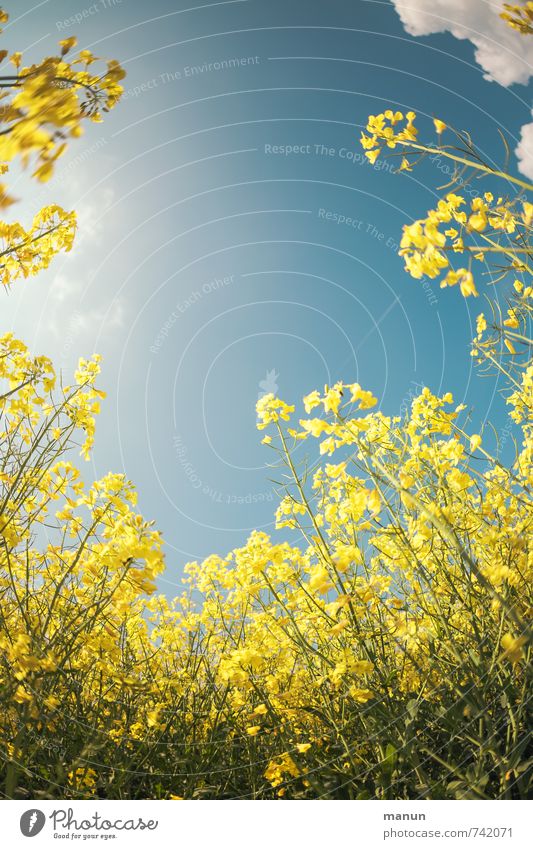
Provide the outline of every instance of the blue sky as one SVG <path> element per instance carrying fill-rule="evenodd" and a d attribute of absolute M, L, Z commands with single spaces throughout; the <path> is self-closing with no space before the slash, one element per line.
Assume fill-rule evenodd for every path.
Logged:
<path fill-rule="evenodd" d="M 472 372 L 468 348 L 480 302 L 409 279 L 396 252 L 403 222 L 425 215 L 446 179 L 445 164 L 436 160 L 406 176 L 365 162 L 357 140 L 367 116 L 389 106 L 417 111 L 423 133 L 432 136 L 432 115 L 471 131 L 487 160 L 502 161 L 501 129 L 515 148 L 531 115 L 531 85 L 487 80 L 463 27 L 459 0 L 450 32 L 410 35 L 396 12 L 402 2 L 247 0 L 206 4 L 157 0 L 148 5 L 126 0 L 17 2 L 3 42 L 32 59 L 53 51 L 57 39 L 76 34 L 81 46 L 121 61 L 128 72 L 124 102 L 99 125 L 93 125 L 62 160 L 55 180 L 40 189 L 21 176 L 14 190 L 24 196 L 15 213 L 23 217 L 50 200 L 79 210 L 80 232 L 76 248 L 39 277 L 14 287 L 2 302 L 3 327 L 19 334 L 37 352 L 47 352 L 67 375 L 79 357 L 99 351 L 104 359 L 101 386 L 108 392 L 87 477 L 123 470 L 138 486 L 141 510 L 165 533 L 169 569 L 161 587 L 171 592 L 185 562 L 241 544 L 253 527 L 271 530 L 275 501 L 266 464 L 271 457 L 255 428 L 255 401 L 263 391 L 274 390 L 288 402 L 329 381 L 357 381 L 380 397 L 383 410 L 394 414 L 422 383 L 475 405 L 475 422 L 490 418 L 502 432 L 507 425 L 506 411 L 493 383 Z M 513 79 L 523 76 L 524 59 L 496 28 L 481 60 L 486 63 L 500 49 L 518 63 Z M 441 5 L 412 0 L 404 24 L 416 33 L 445 26 L 424 23 L 424 13 Z M 504 58 L 494 73 L 509 72 L 511 59 Z M 474 0 L 489 12 L 498 4 Z"/>

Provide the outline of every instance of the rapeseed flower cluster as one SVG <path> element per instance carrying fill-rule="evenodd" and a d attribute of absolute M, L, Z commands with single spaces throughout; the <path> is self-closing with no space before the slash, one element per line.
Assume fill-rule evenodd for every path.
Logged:
<path fill-rule="evenodd" d="M 117 61 L 111 59 L 102 70 L 101 61 L 88 50 L 83 50 L 70 60 L 66 57 L 77 44 L 75 36 L 60 41 L 60 55 L 48 57 L 35 64 L 24 66 L 22 52 L 0 51 L 0 62 L 9 61 L 13 73 L 0 73 L 0 109 L 1 113 L 0 154 L 0 209 L 8 209 L 15 201 L 3 181 L 11 163 L 17 158 L 24 167 L 32 166 L 32 177 L 41 182 L 49 181 L 58 161 L 67 148 L 69 140 L 78 138 L 84 133 L 84 121 L 100 122 L 103 114 L 115 106 L 123 92 L 120 82 L 126 74 Z M 6 287 L 20 277 L 33 276 L 46 267 L 58 252 L 71 250 L 76 228 L 75 212 L 67 212 L 54 203 L 43 208 L 35 216 L 31 227 L 27 229 L 21 224 L 0 222 L 0 282 Z M 0 31 L 9 18 L 6 12 L 0 9 Z"/>
<path fill-rule="evenodd" d="M 278 462 L 292 479 L 280 501 L 276 525 L 294 538 L 282 542 L 256 530 L 240 549 L 187 564 L 184 591 L 172 600 L 157 592 L 156 579 L 164 570 L 161 536 L 135 510 L 135 489 L 120 475 L 110 474 L 86 488 L 71 456 L 81 430 L 84 454 L 90 452 L 99 402 L 98 359 L 80 362 L 73 385 L 58 388 L 51 361 L 30 355 L 23 343 L 7 334 L 0 342 L 2 432 L 0 436 L 1 595 L 2 599 L 0 681 L 4 702 L 2 746 L 8 760 L 5 779 L 8 796 L 30 787 L 33 795 L 195 797 L 216 796 L 368 798 L 523 796 L 529 777 L 525 759 L 527 669 L 533 559 L 530 552 L 533 373 L 528 365 L 506 399 L 523 439 L 515 461 L 508 469 L 489 453 L 486 437 L 465 431 L 464 406 L 424 388 L 404 418 L 384 414 L 370 391 L 340 382 L 305 396 L 299 416 L 294 407 L 272 397 L 258 403 L 259 429 L 268 428 Z M 317 442 L 315 455 L 326 458 L 311 473 L 300 474 L 292 450 L 303 440 Z"/>
<path fill-rule="evenodd" d="M 533 34 L 533 2 L 529 1 L 522 4 L 503 3 L 504 11 L 499 15 L 509 26 L 523 35 L 529 35 Z"/>

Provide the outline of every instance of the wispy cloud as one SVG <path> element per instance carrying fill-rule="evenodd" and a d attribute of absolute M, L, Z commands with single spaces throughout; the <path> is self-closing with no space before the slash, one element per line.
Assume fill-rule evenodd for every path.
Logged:
<path fill-rule="evenodd" d="M 39 352 L 43 349 L 61 365 L 92 349 L 93 340 L 100 333 L 112 339 L 112 333 L 125 326 L 126 303 L 124 299 L 114 296 L 109 287 L 100 285 L 95 279 L 95 269 L 106 241 L 106 212 L 114 201 L 115 193 L 111 187 L 102 188 L 96 201 L 87 191 L 87 181 L 73 174 L 61 199 L 62 206 L 77 209 L 78 229 L 72 252 L 56 257 L 49 270 L 36 279 L 20 282 L 15 286 L 3 305 L 3 318 L 10 328 Z M 36 209 L 40 198 L 32 196 L 33 205 Z"/>
<path fill-rule="evenodd" d="M 88 277 L 78 277 L 74 279 L 69 275 L 59 273 L 53 278 L 49 287 L 49 306 L 47 312 L 47 329 L 58 338 L 63 337 L 66 326 L 78 334 L 103 329 L 110 330 L 124 327 L 125 305 L 123 298 L 116 298 L 109 304 L 98 304 L 88 308 L 83 303 L 83 293 L 87 289 Z"/>

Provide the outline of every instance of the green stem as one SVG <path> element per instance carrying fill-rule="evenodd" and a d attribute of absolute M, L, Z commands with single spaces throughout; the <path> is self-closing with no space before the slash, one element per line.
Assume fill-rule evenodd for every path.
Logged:
<path fill-rule="evenodd" d="M 529 191 L 533 191 L 533 184 L 527 182 L 518 178 L 501 171 L 493 169 L 486 165 L 452 154 L 445 150 L 440 148 L 434 148 L 409 141 L 394 139 L 397 144 L 417 150 L 426 153 L 442 155 L 452 160 L 488 174 L 507 180 Z"/>

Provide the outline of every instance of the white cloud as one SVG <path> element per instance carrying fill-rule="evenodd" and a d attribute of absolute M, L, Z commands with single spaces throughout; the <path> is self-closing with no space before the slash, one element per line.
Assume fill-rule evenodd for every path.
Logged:
<path fill-rule="evenodd" d="M 515 151 L 519 163 L 518 167 L 520 172 L 528 178 L 533 180 L 533 122 L 525 125 L 521 128 L 521 136 L 520 141 Z"/>
<path fill-rule="evenodd" d="M 394 5 L 407 32 L 414 36 L 421 36 L 448 31 L 457 38 L 469 40 L 475 46 L 475 59 L 485 72 L 485 78 L 506 86 L 516 83 L 526 84 L 533 73 L 533 38 L 524 36 L 510 28 L 499 16 L 503 6 L 498 0 L 392 0 Z"/>
<path fill-rule="evenodd" d="M 36 353 L 46 352 L 58 367 L 71 371 L 79 356 L 85 356 L 102 346 L 97 340 L 117 338 L 126 321 L 127 306 L 125 300 L 116 294 L 103 273 L 95 274 L 95 266 L 109 247 L 106 223 L 115 196 L 112 186 L 100 188 L 97 200 L 88 190 L 88 180 L 81 181 L 74 175 L 62 187 L 61 197 L 54 197 L 65 209 L 77 209 L 78 228 L 72 252 L 55 257 L 50 268 L 35 278 L 17 282 L 2 305 L 4 323 Z M 46 200 L 38 190 L 26 196 L 25 203 L 30 215 Z M 27 215 L 22 215 L 20 220 L 26 220 Z"/>
<path fill-rule="evenodd" d="M 533 73 L 533 37 L 522 35 L 511 28 L 499 17 L 504 2 L 492 0 L 392 0 L 394 5 L 407 32 L 414 36 L 422 36 L 448 31 L 459 39 L 468 40 L 475 46 L 475 59 L 483 69 L 485 78 L 506 87 L 516 83 L 527 84 Z M 533 123 L 528 123 L 521 128 L 521 139 L 515 151 L 520 172 L 533 180 Z"/>
<path fill-rule="evenodd" d="M 88 292 L 92 290 L 91 302 L 96 294 L 91 286 L 93 272 L 89 258 L 93 256 L 95 247 L 101 246 L 105 233 L 104 216 L 114 199 L 114 191 L 109 186 L 100 192 L 98 203 L 83 198 L 82 185 L 72 180 L 69 188 L 72 194 L 80 196 L 82 200 L 73 200 L 71 206 L 76 209 L 78 229 L 71 254 L 66 265 L 67 270 L 55 274 L 49 285 L 48 294 L 49 301 L 46 310 L 48 331 L 58 338 L 63 337 L 66 331 L 69 338 L 101 331 L 104 327 L 106 331 L 123 327 L 124 321 L 124 301 L 120 298 L 116 298 L 108 304 L 103 303 L 101 291 L 96 296 L 100 302 L 88 308 Z"/>

